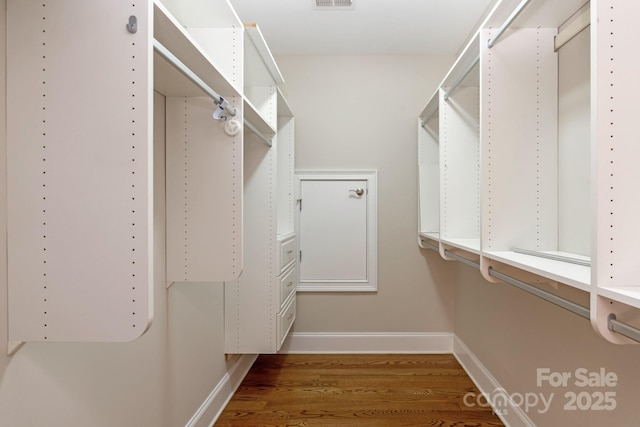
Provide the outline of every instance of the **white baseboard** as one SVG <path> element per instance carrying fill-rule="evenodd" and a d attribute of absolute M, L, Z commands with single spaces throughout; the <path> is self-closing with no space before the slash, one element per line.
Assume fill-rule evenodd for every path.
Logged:
<path fill-rule="evenodd" d="M 453 353 L 453 333 L 291 333 L 281 348 L 280 353 L 317 354 L 375 353 L 416 354 L 440 354 Z"/>
<path fill-rule="evenodd" d="M 210 427 L 214 424 L 250 369 L 257 358 L 257 355 L 242 355 L 229 371 L 224 376 L 193 416 L 184 427 Z"/>
<path fill-rule="evenodd" d="M 456 335 L 453 345 L 453 354 L 475 384 L 479 390 L 487 396 L 493 397 L 498 395 L 503 396 L 509 393 L 504 389 L 487 369 L 462 341 Z M 498 416 L 507 427 L 535 427 L 535 425 L 523 410 L 519 407 L 514 405 L 507 400 L 507 407 L 493 408 Z"/>

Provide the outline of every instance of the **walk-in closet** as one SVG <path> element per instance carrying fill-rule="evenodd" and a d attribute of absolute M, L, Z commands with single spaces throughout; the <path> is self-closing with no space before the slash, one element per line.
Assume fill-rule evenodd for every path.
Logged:
<path fill-rule="evenodd" d="M 635 426 L 640 391 L 640 266 L 635 242 L 640 241 L 636 121 L 640 2 L 618 0 L 271 0 L 40 0 L 0 0 L 0 290 L 0 426 L 195 427 L 250 425 L 378 425 Z"/>

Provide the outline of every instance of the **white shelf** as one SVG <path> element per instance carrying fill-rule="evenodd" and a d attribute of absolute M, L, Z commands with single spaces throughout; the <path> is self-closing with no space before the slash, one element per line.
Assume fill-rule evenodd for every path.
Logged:
<path fill-rule="evenodd" d="M 490 251 L 483 252 L 483 256 L 500 262 L 567 285 L 590 293 L 591 271 L 590 267 L 529 255 L 508 251 Z M 561 252 L 546 252 L 561 255 L 569 255 Z M 588 257 L 582 257 L 581 258 L 588 259 Z"/>
<path fill-rule="evenodd" d="M 291 108 L 279 87 L 277 90 L 277 117 L 288 117 L 290 118 L 295 116 L 294 115 Z"/>
<path fill-rule="evenodd" d="M 526 7 L 510 27 L 511 29 L 520 28 L 557 28 L 569 18 L 572 14 L 583 6 L 587 2 L 584 0 L 565 0 L 561 1 L 553 0 L 539 1 Z M 489 27 L 498 28 L 504 23 L 513 10 L 522 0 L 503 0 L 495 9 L 484 25 L 485 28 Z"/>
<path fill-rule="evenodd" d="M 255 23 L 253 23 L 244 25 L 246 33 L 256 49 L 276 85 L 282 84 L 284 83 L 284 79 L 271 52 L 270 51 L 266 42 L 259 28 Z"/>
<path fill-rule="evenodd" d="M 439 242 L 440 240 L 440 233 L 436 232 L 419 232 L 419 236 L 422 237 Z"/>
<path fill-rule="evenodd" d="M 464 250 L 468 252 L 480 255 L 480 239 L 470 238 L 441 238 L 440 240 L 443 244 L 460 249 Z"/>
<path fill-rule="evenodd" d="M 241 93 L 222 72 L 220 68 L 200 47 L 193 37 L 184 30 L 182 26 L 160 2 L 154 1 L 154 38 L 171 52 L 193 72 L 197 75 L 208 85 L 219 94 L 226 97 L 237 96 Z M 166 96 L 205 96 L 204 92 L 192 83 L 172 66 L 156 54 L 154 58 L 154 89 Z"/>
<path fill-rule="evenodd" d="M 460 86 L 468 86 L 477 87 L 479 84 L 479 72 L 469 72 L 470 69 L 477 69 L 477 65 L 473 66 L 479 58 L 480 52 L 479 33 L 476 33 L 472 40 L 467 45 L 449 72 L 444 79 L 440 87 L 446 88 L 463 79 L 465 84 Z"/>
<path fill-rule="evenodd" d="M 640 308 L 640 286 L 636 286 L 632 287 L 603 287 L 598 289 L 598 295 L 629 305 L 636 308 Z"/>
<path fill-rule="evenodd" d="M 419 119 L 422 121 L 426 120 L 428 121 L 437 115 L 437 111 L 439 107 L 439 90 L 436 91 L 431 98 L 421 113 L 420 112 Z"/>
<path fill-rule="evenodd" d="M 268 136 L 273 136 L 277 133 L 273 126 L 270 125 L 251 102 L 250 100 L 243 96 L 244 118 L 255 127 L 262 133 Z"/>

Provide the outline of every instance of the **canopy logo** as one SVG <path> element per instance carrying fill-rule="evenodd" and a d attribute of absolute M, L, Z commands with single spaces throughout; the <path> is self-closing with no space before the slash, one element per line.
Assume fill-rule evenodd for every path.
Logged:
<path fill-rule="evenodd" d="M 617 406 L 616 393 L 613 389 L 618 385 L 618 377 L 616 373 L 606 371 L 605 367 L 593 372 L 585 368 L 579 368 L 573 371 L 553 371 L 549 368 L 538 368 L 536 374 L 536 387 L 551 387 L 559 392 L 545 393 L 541 392 L 509 393 L 504 388 L 497 388 L 489 393 L 478 393 L 470 392 L 464 395 L 463 400 L 464 405 L 468 407 L 491 407 L 496 415 L 507 415 L 510 408 L 520 408 L 526 413 L 533 411 L 542 414 L 547 413 L 556 399 L 563 405 L 563 410 L 574 411 L 613 411 Z"/>

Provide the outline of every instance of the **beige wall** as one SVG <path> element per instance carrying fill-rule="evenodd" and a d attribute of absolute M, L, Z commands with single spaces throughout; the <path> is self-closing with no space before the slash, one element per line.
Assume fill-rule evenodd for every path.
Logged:
<path fill-rule="evenodd" d="M 386 56 L 281 56 L 276 59 L 286 80 L 285 93 L 296 117 L 296 166 L 297 170 L 314 169 L 378 169 L 378 293 L 299 293 L 298 312 L 293 332 L 453 332 L 453 277 L 451 267 L 417 247 L 417 116 L 437 87 L 452 62 L 452 57 Z"/>
<path fill-rule="evenodd" d="M 547 413 L 538 413 L 537 409 L 529 410 L 528 415 L 537 425 L 547 427 L 586 426 L 612 426 L 621 427 L 638 425 L 638 402 L 640 398 L 640 346 L 621 346 L 608 343 L 594 332 L 589 321 L 506 284 L 491 284 L 482 279 L 477 271 L 460 264 L 457 268 L 456 291 L 456 334 L 479 359 L 509 394 L 544 393 L 547 400 L 551 392 L 555 394 Z M 569 402 L 565 394 L 586 392 L 590 393 L 611 391 L 616 393 L 615 399 L 617 406 L 613 411 L 578 410 L 574 411 L 565 410 L 564 405 Z M 598 372 L 602 368 L 617 375 L 619 381 L 615 387 L 575 387 L 575 370 L 584 368 L 591 372 Z M 552 372 L 570 372 L 572 376 L 567 383 L 567 387 L 538 387 L 536 382 L 538 368 L 548 368 Z M 589 299 L 576 290 L 559 289 L 563 295 L 587 306 Z"/>

